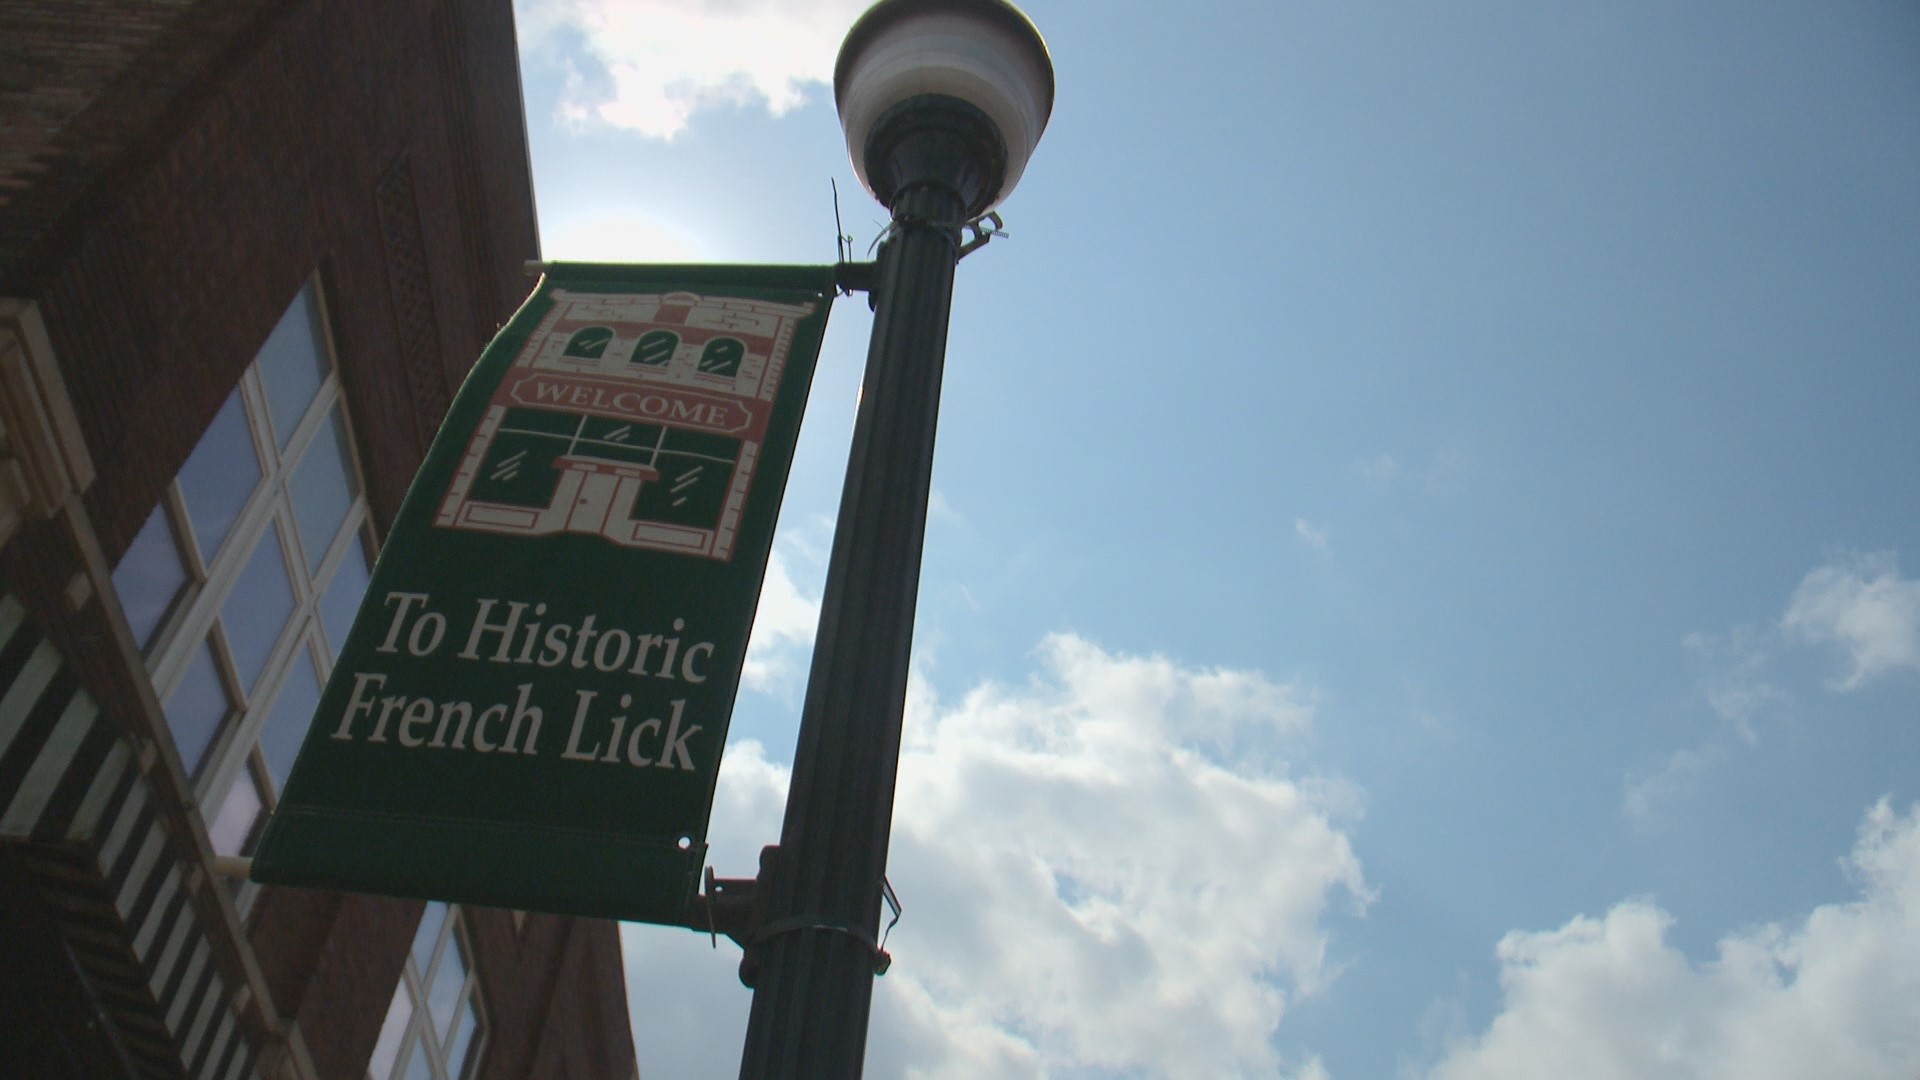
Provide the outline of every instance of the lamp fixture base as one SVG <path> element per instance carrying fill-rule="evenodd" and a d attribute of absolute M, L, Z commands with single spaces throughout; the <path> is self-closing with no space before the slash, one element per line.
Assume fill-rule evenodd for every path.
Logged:
<path fill-rule="evenodd" d="M 985 112 L 958 98 L 937 94 L 921 94 L 902 100 L 886 110 L 873 125 L 864 147 L 866 177 L 876 198 L 892 211 L 904 191 L 917 186 L 940 187 L 954 194 L 970 220 L 987 210 L 1004 182 L 1008 164 L 1007 147 L 1001 132 Z"/>

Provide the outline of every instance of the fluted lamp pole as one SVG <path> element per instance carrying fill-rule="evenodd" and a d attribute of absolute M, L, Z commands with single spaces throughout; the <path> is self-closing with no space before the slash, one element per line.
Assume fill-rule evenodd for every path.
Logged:
<path fill-rule="evenodd" d="M 1055 83 L 1046 45 L 1027 17 L 1005 0 L 882 0 L 858 19 L 840 48 L 834 79 L 836 101 L 856 176 L 891 213 L 890 229 L 879 250 L 871 293 L 875 317 L 796 751 L 781 841 L 764 871 L 764 910 L 742 970 L 755 987 L 740 1075 L 746 1080 L 859 1077 L 863 1067 L 903 714 L 949 313 L 963 226 L 1000 203 L 1018 181 L 1050 115 Z"/>

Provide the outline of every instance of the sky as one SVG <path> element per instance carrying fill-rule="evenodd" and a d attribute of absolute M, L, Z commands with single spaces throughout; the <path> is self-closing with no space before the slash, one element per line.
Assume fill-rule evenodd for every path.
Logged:
<path fill-rule="evenodd" d="M 1920 1056 L 1920 233 L 1920 9 L 1906 2 L 1254 3 L 1027 0 L 1053 55 L 1059 91 L 1047 132 L 1003 214 L 1008 235 L 965 257 L 957 276 L 889 872 L 904 908 L 872 1006 L 870 1077 L 1697 1078 L 1913 1078 Z M 639 262 L 830 263 L 835 207 L 864 255 L 886 216 L 852 178 L 828 80 L 859 0 L 516 0 L 532 162 L 546 257 Z M 709 859 L 721 876 L 749 876 L 779 820 L 871 316 L 857 297 L 835 306 L 797 453 L 716 798 Z M 643 1076 L 733 1077 L 749 1003 L 731 943 L 658 926 L 623 927 L 627 989 Z"/>

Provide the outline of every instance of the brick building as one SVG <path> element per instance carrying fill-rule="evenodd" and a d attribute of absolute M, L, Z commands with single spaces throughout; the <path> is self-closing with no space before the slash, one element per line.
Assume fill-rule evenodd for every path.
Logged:
<path fill-rule="evenodd" d="M 636 1075 L 615 926 L 609 923 L 252 885 L 214 871 L 251 850 L 367 578 L 371 557 L 465 369 L 529 287 L 518 268 L 538 251 L 509 0 L 11 0 L 0 8 L 0 1016 L 0 1075 L 44 1077 L 555 1077 L 627 1080 Z"/>

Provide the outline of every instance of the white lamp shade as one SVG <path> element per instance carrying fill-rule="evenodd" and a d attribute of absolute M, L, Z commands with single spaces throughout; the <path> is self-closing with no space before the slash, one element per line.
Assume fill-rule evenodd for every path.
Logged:
<path fill-rule="evenodd" d="M 865 14 L 842 46 L 835 73 L 836 102 L 856 176 L 871 195 L 875 193 L 864 158 L 867 139 L 876 122 L 892 105 L 919 95 L 933 94 L 954 97 L 979 109 L 998 127 L 1007 152 L 1006 175 L 986 205 L 997 205 L 1014 188 L 1046 125 L 1053 101 L 1053 73 L 1043 40 L 1021 12 L 1000 0 L 886 0 Z"/>

